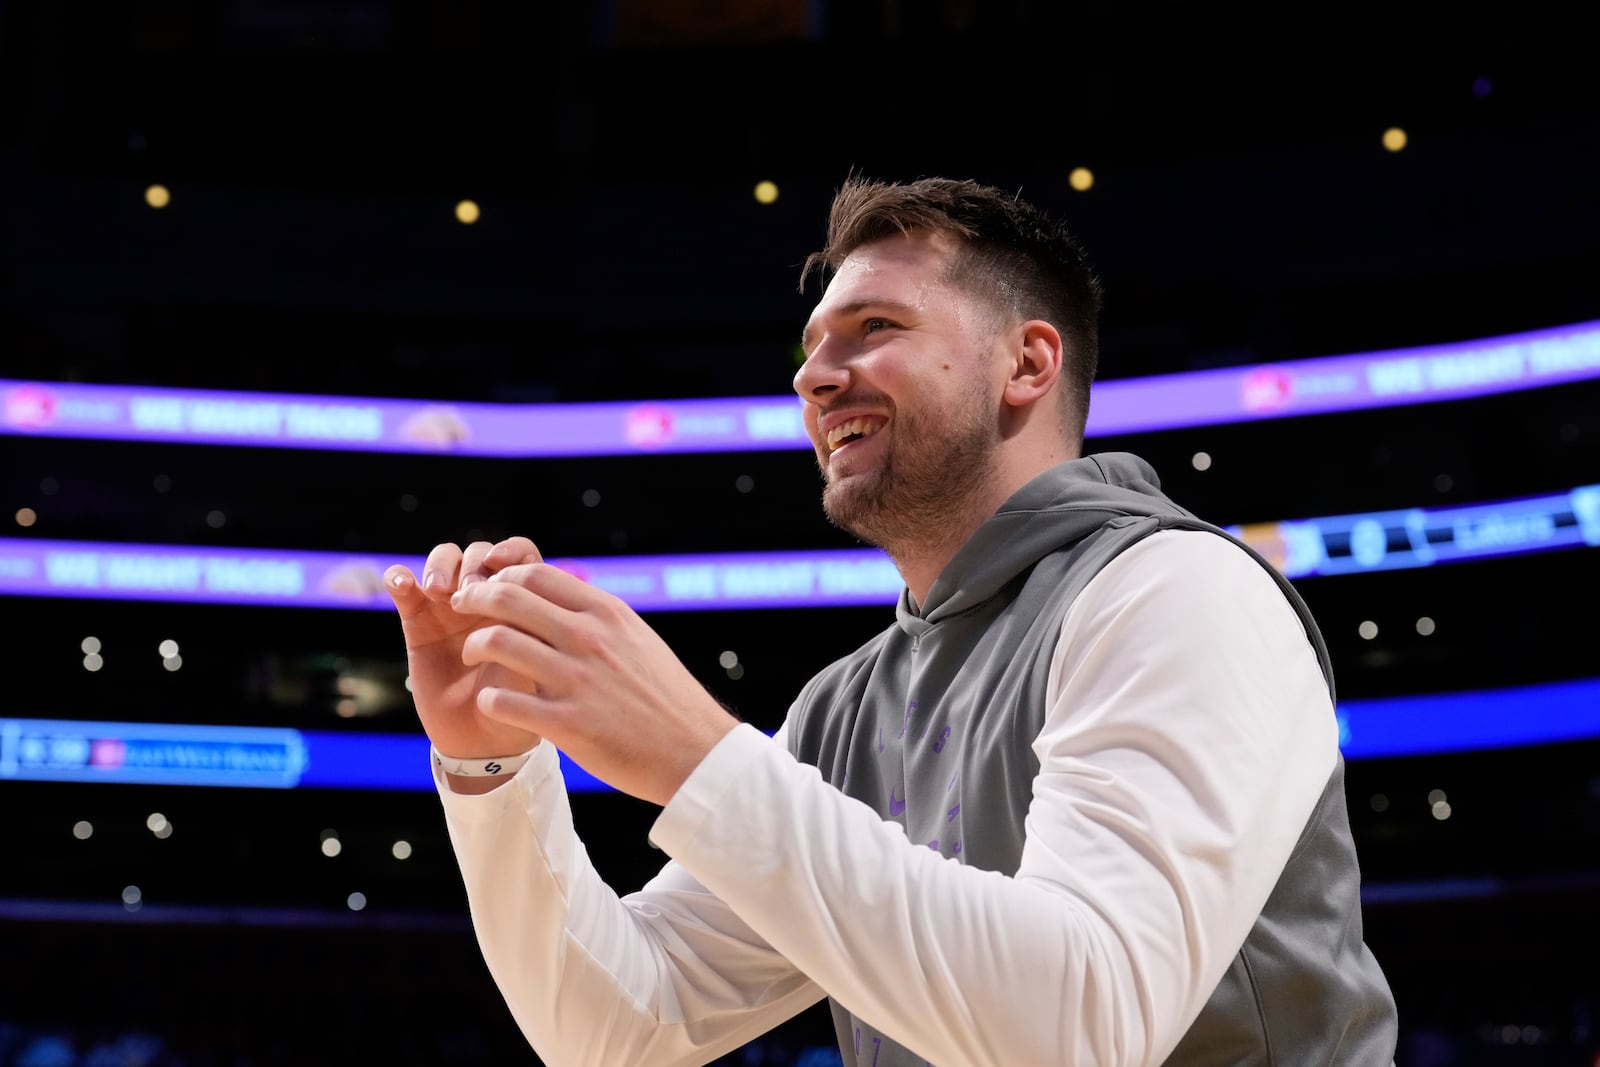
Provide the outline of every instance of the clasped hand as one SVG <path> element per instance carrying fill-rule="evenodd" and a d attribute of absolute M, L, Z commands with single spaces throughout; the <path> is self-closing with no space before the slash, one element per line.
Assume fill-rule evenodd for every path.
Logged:
<path fill-rule="evenodd" d="M 588 771 L 620 791 L 663 806 L 702 759 L 737 722 L 697 680 L 653 629 L 626 602 L 543 560 L 530 539 L 517 537 L 494 543 L 440 544 L 428 554 L 420 584 L 406 565 L 391 566 L 384 583 L 398 609 L 406 641 L 412 692 L 424 729 L 441 753 L 465 759 L 524 752 L 546 738 Z"/>

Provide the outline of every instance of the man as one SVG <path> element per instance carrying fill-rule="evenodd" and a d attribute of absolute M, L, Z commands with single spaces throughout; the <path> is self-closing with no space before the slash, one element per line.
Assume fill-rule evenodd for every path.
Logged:
<path fill-rule="evenodd" d="M 1072 235 L 1021 199 L 971 182 L 929 179 L 902 185 L 851 179 L 835 196 L 826 247 L 805 264 L 832 274 L 804 332 L 805 362 L 794 380 L 818 457 L 829 519 L 886 550 L 906 581 L 892 625 L 806 685 L 774 739 L 731 717 L 625 603 L 546 563 L 527 539 L 434 548 L 420 583 L 402 566 L 387 575 L 407 639 L 413 687 L 484 958 L 530 1044 L 549 1065 L 704 1064 L 828 996 L 847 1066 L 1107 1064 L 1391 1064 L 1396 1040 L 1396 1008 L 1382 972 L 1362 941 L 1358 870 L 1347 818 L 1327 650 L 1301 598 L 1257 553 L 1162 496 L 1152 469 L 1131 454 L 1081 456 L 1101 289 Z M 573 830 L 556 749 L 619 789 L 663 807 L 650 836 L 671 859 L 643 889 L 620 898 L 599 880 Z"/>

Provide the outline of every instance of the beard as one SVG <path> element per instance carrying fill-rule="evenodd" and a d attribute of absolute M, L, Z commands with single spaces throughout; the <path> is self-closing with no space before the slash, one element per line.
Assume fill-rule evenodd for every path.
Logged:
<path fill-rule="evenodd" d="M 999 435 L 983 397 L 977 389 L 950 417 L 901 414 L 878 433 L 891 434 L 877 467 L 834 480 L 824 468 L 823 509 L 831 523 L 896 558 L 939 545 L 956 533 L 966 534 L 971 513 L 991 487 L 994 455 Z"/>

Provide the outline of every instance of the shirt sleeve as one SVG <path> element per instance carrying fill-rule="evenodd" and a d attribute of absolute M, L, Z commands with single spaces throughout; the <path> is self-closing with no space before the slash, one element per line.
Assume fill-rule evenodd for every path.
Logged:
<path fill-rule="evenodd" d="M 652 839 L 844 1007 L 935 1064 L 1158 1064 L 1171 1052 L 1215 988 L 1263 907 L 1313 810 L 1337 759 L 1337 729 L 1329 692 L 1302 624 L 1268 572 L 1233 544 L 1210 533 L 1168 531 L 1152 535 L 1111 561 L 1069 607 L 1052 661 L 1045 724 L 1033 746 L 1039 762 L 1016 876 L 969 867 L 908 842 L 898 825 L 842 794 L 754 728 L 743 725 L 723 739 L 665 808 L 652 829 Z"/>
<path fill-rule="evenodd" d="M 473 926 L 486 964 L 515 1021 L 543 1062 L 564 1067 L 671 1067 L 702 1064 L 749 1041 L 822 998 L 820 990 L 678 864 L 670 861 L 639 891 L 620 896 L 599 877 L 575 831 L 557 752 L 545 743 L 509 782 L 483 795 L 455 794 L 436 767 L 435 780 L 464 882 Z"/>

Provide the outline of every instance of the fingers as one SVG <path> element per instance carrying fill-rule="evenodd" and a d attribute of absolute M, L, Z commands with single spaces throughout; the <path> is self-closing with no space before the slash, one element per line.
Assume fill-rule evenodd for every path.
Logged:
<path fill-rule="evenodd" d="M 389 567 L 383 574 L 383 585 L 398 609 L 402 619 L 408 618 L 421 611 L 426 604 L 427 600 L 412 570 L 404 564 L 396 564 Z"/>
<path fill-rule="evenodd" d="M 497 667 L 491 683 L 499 687 L 520 688 L 545 687 L 553 670 L 560 668 L 560 659 L 549 645 L 537 637 L 512 626 L 496 624 L 481 626 L 468 635 L 463 644 L 461 654 L 462 662 L 468 667 L 485 664 Z"/>
<path fill-rule="evenodd" d="M 509 688 L 485 687 L 476 694 L 476 706 L 484 716 L 497 722 L 543 736 L 543 728 L 551 721 L 549 702 L 537 693 L 530 693 Z"/>
<path fill-rule="evenodd" d="M 613 596 L 572 573 L 552 564 L 528 563 L 505 568 L 495 576 L 495 582 L 507 582 L 521 587 L 558 606 L 571 611 L 594 610 L 619 601 Z"/>
<path fill-rule="evenodd" d="M 443 543 L 435 546 L 429 553 L 425 561 L 422 579 L 422 588 L 425 595 L 436 600 L 446 599 L 457 587 L 457 578 L 463 554 L 459 546 L 452 543 Z"/>
<path fill-rule="evenodd" d="M 533 542 L 526 537 L 516 536 L 496 542 L 483 559 L 483 565 L 489 570 L 497 572 L 509 566 L 541 562 L 543 557 Z"/>
<path fill-rule="evenodd" d="M 491 577 L 508 566 L 540 562 L 542 557 L 534 543 L 526 537 L 517 536 L 494 542 L 478 540 L 469 543 L 465 549 L 454 543 L 443 543 L 435 546 L 425 559 L 420 593 L 431 599 L 443 602 L 459 589 Z M 409 601 L 415 579 L 408 569 L 397 566 L 386 572 L 385 579 L 392 596 L 399 594 Z"/>
<path fill-rule="evenodd" d="M 462 554 L 459 579 L 455 588 L 462 588 L 493 576 L 509 566 L 540 562 L 542 557 L 534 543 L 526 537 L 516 536 L 496 542 L 475 541 L 468 545 Z"/>
<path fill-rule="evenodd" d="M 484 559 L 495 546 L 491 541 L 472 541 L 463 552 L 460 564 L 459 579 L 455 585 L 456 589 L 463 588 L 472 583 L 486 579 L 492 572 L 485 568 Z"/>

